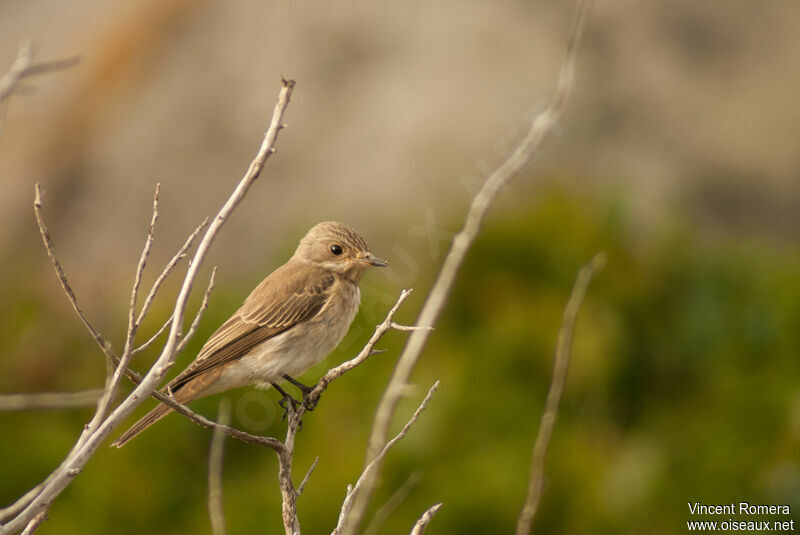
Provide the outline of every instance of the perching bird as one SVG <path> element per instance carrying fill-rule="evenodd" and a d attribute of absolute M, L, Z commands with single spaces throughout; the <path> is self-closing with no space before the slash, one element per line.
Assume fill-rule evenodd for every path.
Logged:
<path fill-rule="evenodd" d="M 387 262 L 373 255 L 363 238 L 352 229 L 338 222 L 323 222 L 312 227 L 301 241 L 292 257 L 269 275 L 255 288 L 242 305 L 207 341 L 193 362 L 167 385 L 176 401 L 185 404 L 202 397 L 251 384 L 267 388 L 274 386 L 287 397 L 277 383 L 288 380 L 303 390 L 308 389 L 293 379 L 325 358 L 342 340 L 357 312 L 360 302 L 359 279 L 369 266 L 387 266 Z M 162 403 L 137 422 L 111 445 L 119 447 L 170 412 L 169 408 Z"/>

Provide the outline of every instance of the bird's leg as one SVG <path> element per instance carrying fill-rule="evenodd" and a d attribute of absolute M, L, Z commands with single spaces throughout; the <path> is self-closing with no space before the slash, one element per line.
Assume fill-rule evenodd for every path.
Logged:
<path fill-rule="evenodd" d="M 286 420 L 288 414 L 289 408 L 287 402 L 290 404 L 293 411 L 297 411 L 300 403 L 295 399 L 291 396 L 276 383 L 271 383 L 272 387 L 273 387 L 282 395 L 282 399 L 279 401 L 279 405 L 284 409 L 284 413 L 280 421 Z"/>
<path fill-rule="evenodd" d="M 302 392 L 304 396 L 308 395 L 312 390 L 313 388 L 303 384 L 287 374 L 283 374 L 282 377 L 289 382 L 296 386 Z"/>
<path fill-rule="evenodd" d="M 303 400 L 307 410 L 313 411 L 316 406 L 318 402 L 319 398 L 318 398 L 312 402 L 308 402 L 307 399 L 313 388 L 303 384 L 287 374 L 283 374 L 282 377 L 286 380 L 294 385 L 302 392 Z"/>

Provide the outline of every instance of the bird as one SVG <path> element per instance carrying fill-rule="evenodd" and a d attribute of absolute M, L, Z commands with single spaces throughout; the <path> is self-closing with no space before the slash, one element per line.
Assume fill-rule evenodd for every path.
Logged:
<path fill-rule="evenodd" d="M 340 343 L 356 315 L 360 302 L 359 281 L 369 267 L 386 267 L 388 262 L 372 254 L 365 240 L 353 229 L 339 222 L 325 221 L 315 225 L 304 236 L 290 259 L 267 276 L 249 295 L 238 310 L 214 332 L 202 347 L 193 362 L 170 382 L 165 389 L 178 402 L 186 404 L 199 398 L 252 384 L 262 388 L 274 387 L 284 396 L 282 401 L 298 403 L 277 384 L 286 380 L 298 387 L 306 395 L 311 389 L 294 379 L 322 360 Z M 134 424 L 111 445 L 118 448 L 173 410 L 167 406 L 160 404 Z"/>

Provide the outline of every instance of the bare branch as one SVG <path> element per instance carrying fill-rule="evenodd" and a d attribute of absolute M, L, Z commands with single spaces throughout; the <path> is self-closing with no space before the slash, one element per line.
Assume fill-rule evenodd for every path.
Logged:
<path fill-rule="evenodd" d="M 279 440 L 272 437 L 259 436 L 248 433 L 229 426 L 217 423 L 193 411 L 186 406 L 178 402 L 172 397 L 160 391 L 152 391 L 150 396 L 170 407 L 173 411 L 186 417 L 198 425 L 207 429 L 217 430 L 231 437 L 246 443 L 260 445 L 269 447 L 278 452 L 283 451 L 284 447 L 283 443 Z M 131 369 L 127 369 L 124 374 L 133 382 L 138 385 L 142 383 L 143 377 Z"/>
<path fill-rule="evenodd" d="M 217 271 L 217 267 L 215 266 L 212 271 L 206 291 L 204 293 L 201 304 L 186 334 L 181 340 L 176 349 L 176 354 L 180 354 L 194 335 L 201 319 L 208 306 L 210 295 L 215 285 L 215 279 Z"/>
<path fill-rule="evenodd" d="M 42 511 L 30 521 L 26 527 L 22 532 L 21 535 L 29 535 L 35 532 L 39 526 L 47 517 L 47 511 Z"/>
<path fill-rule="evenodd" d="M 156 389 L 173 363 L 189 296 L 201 265 L 212 243 L 222 226 L 245 196 L 251 185 L 259 176 L 268 157 L 275 152 L 275 144 L 278 133 L 282 127 L 282 119 L 295 83 L 283 79 L 283 84 L 268 128 L 258 152 L 245 174 L 207 229 L 188 268 L 174 308 L 174 315 L 166 343 L 155 363 L 133 391 L 99 426 L 94 432 L 79 444 L 29 506 L 9 522 L 0 528 L 0 535 L 19 530 L 40 513 L 47 510 L 54 499 L 65 489 L 81 470 L 103 441 L 122 420 L 131 414 L 136 407 Z M 38 187 L 35 205 L 37 213 L 41 203 Z M 63 285 L 66 280 L 57 268 Z M 43 231 L 46 247 L 49 240 Z M 98 333 L 95 340 L 102 340 Z M 113 355 L 108 351 L 109 358 Z M 74 303 L 74 294 L 71 299 Z"/>
<path fill-rule="evenodd" d="M 432 506 L 424 512 L 424 513 L 414 526 L 410 534 L 411 535 L 422 535 L 435 514 L 439 511 L 443 504 L 439 503 Z"/>
<path fill-rule="evenodd" d="M 378 353 L 374 347 L 387 331 L 393 328 L 393 318 L 400 306 L 410 296 L 411 290 L 402 290 L 395 305 L 389 311 L 385 320 L 377 326 L 373 335 L 357 356 L 330 370 L 324 375 L 304 398 L 303 403 L 295 410 L 291 405 L 288 410 L 288 421 L 286 437 L 282 444 L 284 448 L 283 451 L 276 450 L 279 462 L 279 472 L 278 476 L 282 499 L 282 517 L 286 535 L 300 534 L 300 527 L 296 509 L 296 501 L 299 495 L 299 491 L 295 490 L 291 475 L 291 469 L 295 438 L 302 422 L 302 418 L 309 407 L 314 407 L 319 400 L 322 393 L 331 382 L 365 361 L 372 355 Z"/>
<path fill-rule="evenodd" d="M 56 272 L 62 287 L 66 294 L 73 308 L 86 328 L 102 351 L 109 357 L 110 346 L 101 334 L 93 327 L 84 314 L 77 303 L 77 299 L 57 258 L 55 255 L 52 240 L 45 224 L 41 213 L 42 203 L 41 186 L 36 182 L 35 187 L 34 210 L 37 222 L 47 254 Z"/>
<path fill-rule="evenodd" d="M 297 496 L 299 497 L 303 492 L 306 485 L 317 465 L 319 461 L 319 457 L 317 456 L 304 477 L 297 489 Z"/>
<path fill-rule="evenodd" d="M 341 509 L 338 523 L 331 535 L 337 535 L 341 534 L 349 518 L 351 510 L 364 482 L 373 476 L 373 472 L 391 448 L 406 435 L 411 426 L 417 421 L 421 413 L 426 407 L 440 383 L 438 379 L 429 390 L 427 394 L 417 409 L 409 420 L 395 437 L 388 441 L 372 462 L 367 465 L 353 487 L 349 488 Z"/>
<path fill-rule="evenodd" d="M 49 480 L 49 478 L 28 491 L 23 495 L 14 503 L 0 510 L 0 522 L 4 522 L 5 520 L 14 516 L 27 507 L 35 498 L 44 486 Z"/>
<path fill-rule="evenodd" d="M 364 532 L 364 535 L 379 535 L 382 526 L 389 517 L 396 509 L 397 507 L 405 501 L 412 490 L 418 483 L 421 478 L 420 472 L 413 472 L 389 499 L 385 504 L 378 509 Z"/>
<path fill-rule="evenodd" d="M 278 474 L 279 486 L 282 498 L 282 508 L 281 515 L 286 535 L 300 535 L 300 527 L 299 520 L 296 509 L 296 502 L 298 494 L 293 485 L 291 473 L 291 468 L 293 453 L 293 437 L 291 443 L 288 437 L 284 443 L 285 449 L 277 454 L 279 463 L 279 469 Z M 293 431 L 287 431 L 287 435 L 291 433 L 293 435 Z M 292 424 L 290 420 L 290 430 Z"/>
<path fill-rule="evenodd" d="M 217 423 L 193 411 L 184 405 L 177 402 L 172 398 L 159 392 L 155 391 L 150 394 L 163 403 L 169 406 L 176 412 L 183 415 L 199 425 L 208 429 L 217 430 L 231 437 L 246 443 L 255 444 L 269 447 L 279 453 L 285 449 L 284 445 L 277 439 L 270 437 L 254 435 L 229 426 Z"/>
<path fill-rule="evenodd" d="M 295 438 L 306 410 L 317 403 L 321 394 L 331 382 L 365 361 L 372 355 L 381 352 L 374 349 L 375 344 L 392 328 L 393 318 L 400 306 L 410 296 L 411 290 L 403 290 L 384 321 L 377 326 L 374 334 L 356 357 L 328 371 L 304 398 L 304 402 L 295 410 L 290 404 L 288 411 L 288 422 L 285 441 L 281 442 L 271 437 L 255 437 L 238 431 L 242 436 L 235 436 L 230 429 L 222 431 L 247 442 L 253 439 L 275 441 L 268 444 L 276 452 L 279 463 L 278 479 L 282 498 L 282 516 L 285 532 L 289 535 L 300 534 L 300 527 L 296 507 L 296 502 L 310 475 L 310 470 L 298 489 L 295 489 L 292 478 L 292 466 Z M 170 398 L 170 406 L 177 403 Z M 189 417 L 195 419 L 197 414 Z M 188 413 L 192 412 L 184 408 Z"/>
<path fill-rule="evenodd" d="M 93 389 L 84 391 L 76 392 L 54 393 L 6 394 L 0 395 L 0 412 L 42 410 L 52 410 L 81 408 L 94 405 L 102 394 L 104 389 Z"/>
<path fill-rule="evenodd" d="M 158 205 L 160 185 L 156 184 L 154 196 L 152 213 L 147 236 L 135 273 L 131 293 L 128 315 L 128 325 L 122 355 L 115 369 L 109 371 L 104 392 L 98 403 L 98 408 L 95 416 L 90 423 L 87 429 L 91 433 L 102 420 L 107 412 L 123 374 L 123 370 L 127 368 L 132 356 L 133 341 L 139 325 L 136 321 L 136 303 L 143 273 L 152 245 L 156 222 L 158 218 Z"/>
<path fill-rule="evenodd" d="M 208 499 L 208 505 L 212 535 L 225 535 L 226 531 L 223 502 L 222 498 L 224 443 L 225 435 L 219 428 L 215 428 L 212 436 L 209 454 Z M 231 411 L 231 404 L 230 399 L 224 398 L 219 402 L 218 423 L 226 426 L 230 423 Z"/>
<path fill-rule="evenodd" d="M 427 330 L 434 330 L 434 328 L 430 326 L 409 326 L 396 323 L 392 322 L 390 326 L 393 329 L 403 331 Z"/>
<path fill-rule="evenodd" d="M 531 524 L 540 500 L 544 481 L 544 467 L 546 453 L 559 409 L 560 400 L 565 384 L 576 320 L 588 287 L 593 277 L 605 264 L 607 256 L 603 253 L 598 253 L 591 262 L 580 270 L 563 314 L 562 324 L 558 334 L 553 373 L 548 392 L 546 403 L 533 449 L 528 495 L 519 516 L 516 529 L 516 535 L 526 535 L 530 533 Z"/>
<path fill-rule="evenodd" d="M 135 274 L 131 294 L 129 309 L 129 318 L 125 352 L 131 351 L 127 345 L 131 345 L 135 334 L 139 326 L 139 322 L 136 321 L 136 304 L 141 280 L 152 245 L 154 237 L 155 227 L 158 217 L 158 205 L 160 188 L 160 184 L 157 182 L 154 195 L 152 214 L 144 247 L 139 260 Z"/>
<path fill-rule="evenodd" d="M 306 400 L 311 404 L 316 403 L 322 393 L 332 381 L 336 380 L 348 371 L 361 364 L 372 355 L 385 352 L 382 350 L 377 350 L 373 348 L 387 332 L 392 329 L 396 329 L 397 324 L 392 321 L 401 304 L 412 294 L 413 289 L 403 289 L 400 294 L 394 306 L 391 308 L 383 322 L 377 326 L 373 335 L 357 356 L 329 370 L 317 383 L 310 393 L 306 396 Z"/>
<path fill-rule="evenodd" d="M 15 90 L 19 88 L 23 79 L 34 75 L 61 70 L 74 66 L 79 62 L 78 58 L 71 58 L 63 60 L 40 62 L 34 62 L 34 58 L 30 42 L 25 41 L 20 44 L 17 58 L 5 74 L 0 79 L 0 103 L 4 102 Z"/>
<path fill-rule="evenodd" d="M 185 258 L 187 251 L 197 236 L 208 223 L 208 218 L 205 218 L 186 240 L 182 246 L 167 264 L 152 286 L 150 291 L 144 302 L 136 321 L 137 324 L 141 324 L 145 316 L 148 312 L 157 293 L 164 281 L 182 259 Z M 170 318 L 174 317 L 171 314 Z"/>
<path fill-rule="evenodd" d="M 170 326 L 172 319 L 172 315 L 171 315 L 154 334 L 145 342 L 131 351 L 131 354 L 134 355 L 144 351 L 158 339 L 166 330 Z"/>
<path fill-rule="evenodd" d="M 565 58 L 562 64 L 554 97 L 548 107 L 535 117 L 527 134 L 504 163 L 491 174 L 473 199 L 461 231 L 456 235 L 442 267 L 416 322 L 420 326 L 434 326 L 450 292 L 461 264 L 479 232 L 482 223 L 489 208 L 499 193 L 540 150 L 543 142 L 552 134 L 564 111 L 573 82 L 576 56 L 588 10 L 589 0 L 579 0 L 577 12 L 572 25 Z M 412 332 L 378 407 L 369 439 L 365 463 L 371 463 L 386 442 L 391 422 L 406 385 L 428 339 L 431 330 L 420 329 Z M 352 512 L 352 517 L 344 531 L 345 535 L 353 535 L 358 531 L 375 484 L 376 469 L 366 483 L 361 497 Z"/>

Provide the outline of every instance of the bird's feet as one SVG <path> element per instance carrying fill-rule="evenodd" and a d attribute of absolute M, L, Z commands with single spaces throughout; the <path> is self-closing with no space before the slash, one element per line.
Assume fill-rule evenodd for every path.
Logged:
<path fill-rule="evenodd" d="M 319 394 L 312 399 L 310 395 L 314 388 L 303 384 L 287 374 L 283 374 L 282 377 L 295 386 L 302 392 L 302 402 L 307 411 L 313 411 L 316 407 L 319 400 Z"/>
<path fill-rule="evenodd" d="M 282 395 L 282 399 L 278 402 L 279 406 L 283 408 L 284 412 L 281 418 L 281 422 L 282 421 L 286 420 L 289 413 L 290 407 L 291 407 L 292 412 L 297 412 L 301 402 L 297 400 L 290 395 L 277 384 L 272 382 L 272 386 Z M 302 427 L 302 422 L 300 424 Z"/>

